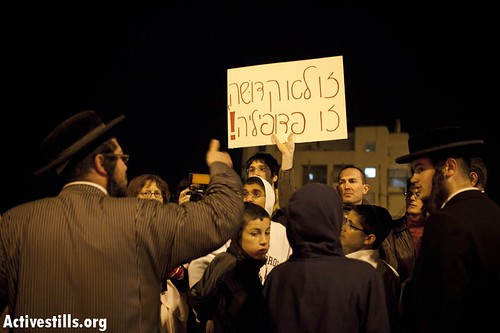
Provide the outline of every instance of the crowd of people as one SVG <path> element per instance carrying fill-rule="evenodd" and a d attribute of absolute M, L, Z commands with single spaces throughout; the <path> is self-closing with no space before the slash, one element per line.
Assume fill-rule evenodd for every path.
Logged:
<path fill-rule="evenodd" d="M 338 187 L 313 182 L 296 187 L 293 170 L 294 134 L 284 143 L 274 140 L 281 154 L 281 165 L 271 154 L 258 152 L 246 161 L 244 180 L 239 176 L 228 153 L 220 150 L 220 143 L 213 138 L 206 153 L 209 181 L 201 199 L 191 200 L 190 182 L 182 181 L 173 192 L 166 181 L 156 174 L 143 174 L 127 180 L 127 157 L 115 133 L 126 117 L 121 116 L 105 123 L 95 111 L 83 111 L 65 120 L 48 134 L 40 146 L 49 158 L 45 166 L 35 171 L 35 175 L 56 174 L 63 185 L 59 194 L 13 207 L 0 215 L 0 306 L 4 311 L 2 326 L 8 331 L 27 329 L 31 331 L 69 331 L 82 328 L 113 332 L 211 333 L 222 332 L 448 332 L 485 331 L 494 326 L 495 302 L 500 294 L 500 208 L 486 193 L 487 171 L 481 155 L 483 140 L 458 127 L 443 127 L 412 134 L 408 141 L 408 154 L 396 158 L 396 163 L 410 163 L 412 173 L 405 190 L 406 210 L 404 216 L 393 218 L 384 207 L 370 204 L 365 198 L 370 188 L 363 170 L 350 164 L 337 174 Z"/>

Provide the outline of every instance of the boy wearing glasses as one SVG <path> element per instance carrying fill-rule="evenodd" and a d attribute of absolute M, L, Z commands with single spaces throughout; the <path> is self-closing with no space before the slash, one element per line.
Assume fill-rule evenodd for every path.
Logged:
<path fill-rule="evenodd" d="M 399 321 L 398 308 L 401 286 L 399 275 L 393 267 L 380 258 L 379 253 L 379 248 L 384 240 L 389 234 L 392 227 L 392 218 L 389 212 L 384 207 L 373 205 L 362 204 L 358 205 L 354 205 L 345 218 L 340 237 L 343 251 L 346 257 L 365 261 L 373 266 L 381 275 L 383 279 L 385 289 L 386 301 L 392 332 L 401 332 L 401 325 Z"/>

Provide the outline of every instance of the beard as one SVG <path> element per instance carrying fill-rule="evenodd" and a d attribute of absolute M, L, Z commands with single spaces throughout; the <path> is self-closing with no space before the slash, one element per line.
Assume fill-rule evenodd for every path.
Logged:
<path fill-rule="evenodd" d="M 108 181 L 106 190 L 107 190 L 109 196 L 114 197 L 124 197 L 128 196 L 127 181 L 126 174 L 124 180 L 125 181 L 121 181 L 117 178 L 115 170 L 116 168 L 116 164 L 111 165 L 104 163 L 104 167 L 109 175 L 113 175 L 110 177 L 108 177 Z"/>
<path fill-rule="evenodd" d="M 443 173 L 440 168 L 437 168 L 432 180 L 432 189 L 430 197 L 428 201 L 427 208 L 428 212 L 431 213 L 441 209 L 441 207 L 446 200 L 449 196 L 449 192 L 446 187 L 445 181 L 445 177 Z"/>
<path fill-rule="evenodd" d="M 116 180 L 114 174 L 113 177 L 109 178 L 108 182 L 107 189 L 108 194 L 112 197 L 124 197 L 128 196 L 127 186 Z"/>

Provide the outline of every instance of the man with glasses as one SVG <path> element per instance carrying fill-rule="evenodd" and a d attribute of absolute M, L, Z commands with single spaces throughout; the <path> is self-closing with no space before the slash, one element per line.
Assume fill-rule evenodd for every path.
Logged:
<path fill-rule="evenodd" d="M 296 188 L 294 175 L 293 162 L 295 146 L 293 132 L 288 137 L 287 142 L 283 143 L 278 140 L 277 136 L 273 134 L 273 139 L 281 153 L 282 162 L 281 167 L 274 156 L 268 153 L 258 152 L 247 159 L 245 166 L 246 177 L 257 176 L 262 177 L 270 183 L 275 191 L 276 200 L 272 211 L 271 220 L 285 225 L 286 218 L 284 213 L 290 196 L 295 192 Z"/>
<path fill-rule="evenodd" d="M 42 149 L 48 158 L 48 163 L 34 173 L 39 176 L 53 170 L 65 184 L 58 195 L 22 204 L 3 213 L 0 223 L 0 309 L 8 305 L 9 311 L 3 323 L 5 328 L 16 332 L 22 319 L 28 319 L 33 330 L 57 328 L 73 329 L 83 327 L 112 332 L 160 332 L 159 296 L 164 279 L 172 269 L 194 258 L 204 255 L 236 235 L 240 227 L 243 210 L 241 178 L 233 169 L 232 160 L 228 153 L 219 151 L 219 142 L 213 139 L 205 156 L 210 172 L 210 182 L 205 199 L 185 205 L 160 205 L 156 201 L 127 197 L 127 159 L 116 137 L 115 129 L 124 119 L 123 115 L 105 124 L 95 111 L 82 111 L 62 122 L 42 141 Z"/>

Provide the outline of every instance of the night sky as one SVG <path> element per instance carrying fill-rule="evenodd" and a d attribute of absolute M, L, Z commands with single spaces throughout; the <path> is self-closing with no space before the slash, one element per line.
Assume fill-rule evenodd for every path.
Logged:
<path fill-rule="evenodd" d="M 272 6 L 247 3 L 243 6 L 195 6 L 151 8 L 126 7 L 108 8 L 90 7 L 25 7 L 5 11 L 2 45 L 3 103 L 0 117 L 2 162 L 0 212 L 25 201 L 56 193 L 49 180 L 32 179 L 32 172 L 44 164 L 38 147 L 42 139 L 59 122 L 80 110 L 95 109 L 106 122 L 124 113 L 126 120 L 119 141 L 125 152 L 131 155 L 128 172 L 129 178 L 144 172 L 161 174 L 172 188 L 190 172 L 206 173 L 205 154 L 210 138 L 218 138 L 227 150 L 226 69 L 246 66 L 343 55 L 348 129 L 361 125 L 381 125 L 393 130 L 396 119 L 400 118 L 402 131 L 413 132 L 444 125 L 468 126 L 486 140 L 486 161 L 489 173 L 487 192 L 499 203 L 499 179 L 498 126 L 494 118 L 498 118 L 498 21 L 492 8 L 420 8 L 376 7 Z M 235 165 L 241 164 L 241 149 L 230 149 Z"/>

